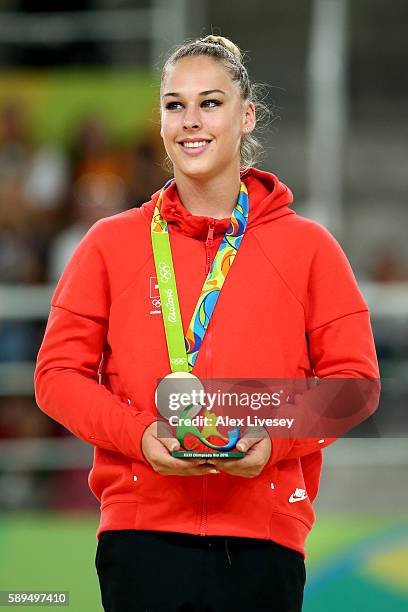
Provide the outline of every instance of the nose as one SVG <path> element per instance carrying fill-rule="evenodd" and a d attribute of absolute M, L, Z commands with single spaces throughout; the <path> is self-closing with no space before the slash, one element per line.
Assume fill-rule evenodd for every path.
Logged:
<path fill-rule="evenodd" d="M 183 123 L 183 127 L 185 130 L 196 129 L 200 129 L 201 125 L 199 114 L 196 108 L 192 107 L 188 107 L 185 112 L 184 117 Z"/>

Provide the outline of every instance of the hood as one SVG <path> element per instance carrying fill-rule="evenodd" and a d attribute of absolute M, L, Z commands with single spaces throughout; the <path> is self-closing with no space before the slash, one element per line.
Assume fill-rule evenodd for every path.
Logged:
<path fill-rule="evenodd" d="M 290 189 L 277 178 L 274 174 L 251 167 L 241 173 L 241 179 L 245 184 L 248 190 L 249 200 L 249 212 L 247 229 L 269 222 L 282 216 L 296 213 L 289 207 L 293 200 L 293 195 Z M 211 220 L 215 221 L 214 228 L 214 235 L 226 233 L 230 223 L 230 218 L 218 219 L 214 220 L 207 216 L 192 215 L 184 206 L 180 200 L 175 181 L 165 190 L 161 208 L 162 215 L 169 225 L 189 236 L 203 240 L 207 237 L 209 224 Z M 161 190 L 157 190 L 152 196 L 150 201 L 141 207 L 143 213 L 150 221 Z"/>

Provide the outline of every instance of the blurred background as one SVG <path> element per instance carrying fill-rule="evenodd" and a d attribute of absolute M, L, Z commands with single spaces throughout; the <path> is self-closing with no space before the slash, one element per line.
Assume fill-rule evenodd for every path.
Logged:
<path fill-rule="evenodd" d="M 60 0 L 57 4 L 48 0 L 0 0 L 0 590 L 31 589 L 70 590 L 72 611 L 100 609 L 98 580 L 93 566 L 99 507 L 86 482 L 92 459 L 92 448 L 74 437 L 36 408 L 33 392 L 34 364 L 49 310 L 49 300 L 65 264 L 84 233 L 98 219 L 144 203 L 169 177 L 163 167 L 164 152 L 159 134 L 158 87 L 161 64 L 168 51 L 184 39 L 213 33 L 228 36 L 244 50 L 251 79 L 266 84 L 266 100 L 274 114 L 261 135 L 266 151 L 261 167 L 278 175 L 295 192 L 294 210 L 326 225 L 342 244 L 370 307 L 380 366 L 389 405 L 406 416 L 408 368 L 408 212 L 407 199 L 408 79 L 408 3 L 401 0 L 325 0 L 285 2 L 274 0 L 223 0 Z M 317 523 L 308 541 L 306 612 L 351 610 L 396 611 L 408 610 L 408 441 L 403 429 L 395 426 L 379 436 L 342 440 L 325 450 L 325 465 L 316 509 Z"/>

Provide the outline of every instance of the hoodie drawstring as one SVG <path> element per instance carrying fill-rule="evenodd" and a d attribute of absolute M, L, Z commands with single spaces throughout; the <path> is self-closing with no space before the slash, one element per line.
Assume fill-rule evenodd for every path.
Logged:
<path fill-rule="evenodd" d="M 230 567 L 232 564 L 230 554 L 228 546 L 228 540 L 226 536 L 225 541 L 225 549 L 227 556 Z"/>

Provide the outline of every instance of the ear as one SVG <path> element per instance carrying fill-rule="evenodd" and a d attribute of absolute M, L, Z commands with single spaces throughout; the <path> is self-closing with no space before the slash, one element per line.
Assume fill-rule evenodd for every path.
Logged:
<path fill-rule="evenodd" d="M 251 133 L 254 129 L 256 124 L 256 113 L 254 104 L 251 102 L 246 102 L 245 104 L 242 125 L 242 133 L 247 134 Z"/>

